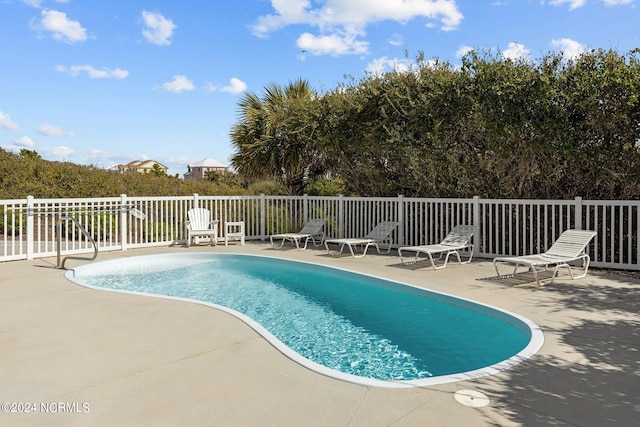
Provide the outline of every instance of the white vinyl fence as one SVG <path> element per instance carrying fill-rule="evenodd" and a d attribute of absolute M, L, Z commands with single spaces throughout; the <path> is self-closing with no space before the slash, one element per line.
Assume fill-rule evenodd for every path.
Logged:
<path fill-rule="evenodd" d="M 436 199 L 397 197 L 384 198 L 289 196 L 203 196 L 195 195 L 182 197 L 121 197 L 88 199 L 46 199 L 0 200 L 0 261 L 27 259 L 55 256 L 59 251 L 65 255 L 94 252 L 94 243 L 100 251 L 180 244 L 185 241 L 185 221 L 188 210 L 194 207 L 208 208 L 221 225 L 226 221 L 245 221 L 246 239 L 265 240 L 272 234 L 299 230 L 308 219 L 324 217 L 327 221 L 326 233 L 328 237 L 361 237 L 368 233 L 378 222 L 386 220 L 396 221 L 400 224 L 393 236 L 394 246 L 438 243 L 454 225 L 467 224 L 476 226 L 474 255 L 479 258 L 536 253 L 546 250 L 565 229 L 572 228 L 596 230 L 598 234 L 587 248 L 594 267 L 640 270 L 640 254 L 636 245 L 640 226 L 640 201 L 557 200 L 515 200 L 470 198 L 466 199 Z"/>

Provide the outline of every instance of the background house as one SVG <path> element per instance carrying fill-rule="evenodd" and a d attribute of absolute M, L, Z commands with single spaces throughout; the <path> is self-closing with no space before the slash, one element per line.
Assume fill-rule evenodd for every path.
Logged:
<path fill-rule="evenodd" d="M 120 164 L 112 167 L 112 169 L 122 173 L 130 170 L 142 173 L 151 172 L 155 170 L 153 169 L 158 169 L 166 174 L 168 170 L 168 167 L 154 160 L 137 160 L 130 162 L 126 164 Z"/>
<path fill-rule="evenodd" d="M 188 165 L 188 172 L 184 174 L 184 179 L 201 179 L 206 178 L 206 173 L 211 172 L 216 173 L 222 175 L 228 173 L 228 166 L 217 160 L 213 158 L 206 158 L 202 160 L 193 164 Z"/>

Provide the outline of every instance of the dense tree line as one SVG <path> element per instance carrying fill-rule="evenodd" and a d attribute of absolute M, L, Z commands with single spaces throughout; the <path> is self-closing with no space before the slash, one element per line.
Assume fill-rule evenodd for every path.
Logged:
<path fill-rule="evenodd" d="M 123 173 L 107 170 L 97 167 L 45 160 L 35 151 L 23 149 L 20 153 L 13 153 L 0 148 L 0 200 L 23 199 L 30 195 L 39 198 L 71 198 L 114 197 L 124 194 L 131 196 L 187 196 L 197 193 L 201 195 L 286 195 L 288 190 L 281 183 L 268 179 L 245 180 L 233 173 L 222 175 L 214 173 L 208 174 L 204 180 L 184 180 L 159 172 L 141 173 L 130 171 Z M 339 180 L 318 179 L 304 187 L 306 193 L 313 195 L 331 195 L 340 194 L 343 190 Z"/>
<path fill-rule="evenodd" d="M 262 98 L 254 94 L 246 94 L 239 106 L 238 122 L 230 133 L 237 152 L 232 162 L 241 174 L 280 180 L 291 194 L 299 194 L 319 178 L 339 178 L 346 194 L 369 196 L 397 195 L 433 197 L 560 198 L 579 196 L 594 199 L 627 199 L 640 197 L 640 64 L 637 49 L 622 56 L 615 51 L 593 50 L 572 60 L 553 53 L 537 61 L 505 59 L 498 54 L 470 52 L 459 67 L 440 61 L 427 61 L 420 55 L 411 70 L 370 75 L 320 95 L 301 80 L 284 87 L 271 84 Z"/>
<path fill-rule="evenodd" d="M 132 196 L 171 196 L 190 195 L 194 193 L 205 195 L 220 195 L 259 194 L 264 186 L 259 183 L 249 185 L 240 181 L 233 175 L 222 177 L 213 177 L 209 180 L 192 180 L 186 181 L 159 173 L 140 173 L 131 171 L 120 173 L 91 166 L 86 166 L 65 162 L 45 161 L 36 151 L 24 150 L 17 154 L 0 149 L 0 199 L 21 199 L 31 196 L 38 198 L 72 198 L 95 197 L 113 197 L 125 194 Z"/>

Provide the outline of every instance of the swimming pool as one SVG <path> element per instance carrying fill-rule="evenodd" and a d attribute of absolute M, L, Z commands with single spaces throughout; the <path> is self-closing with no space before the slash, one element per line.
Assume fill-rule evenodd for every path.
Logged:
<path fill-rule="evenodd" d="M 544 341 L 540 329 L 530 321 L 515 314 L 455 297 L 375 277 L 318 265 L 261 256 L 228 254 L 198 253 L 141 256 L 85 265 L 66 272 L 67 278 L 81 285 L 99 289 L 175 298 L 211 305 L 233 314 L 247 323 L 290 358 L 322 374 L 361 384 L 388 387 L 421 386 L 455 381 L 490 374 L 511 366 L 535 353 Z"/>

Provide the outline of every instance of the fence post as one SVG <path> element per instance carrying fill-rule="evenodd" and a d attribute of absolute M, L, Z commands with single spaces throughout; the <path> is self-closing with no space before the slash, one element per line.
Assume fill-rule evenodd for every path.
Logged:
<path fill-rule="evenodd" d="M 308 207 L 309 201 L 309 197 L 307 193 L 303 194 L 303 224 L 304 224 L 309 221 L 307 220 L 309 219 L 308 214 L 309 210 Z"/>
<path fill-rule="evenodd" d="M 574 219 L 575 229 L 581 230 L 583 228 L 582 225 L 582 197 L 576 195 L 575 200 L 575 217 Z"/>
<path fill-rule="evenodd" d="M 404 222 L 404 199 L 403 195 L 398 195 L 397 208 L 398 233 L 398 245 L 399 247 L 403 246 L 404 242 L 404 229 L 405 231 Z"/>
<path fill-rule="evenodd" d="M 344 236 L 344 195 L 340 194 L 339 196 L 338 217 L 338 238 L 343 238 Z"/>
<path fill-rule="evenodd" d="M 476 237 L 474 238 L 473 255 L 476 258 L 479 254 L 480 250 L 480 246 L 483 240 L 483 236 L 481 235 L 480 224 L 480 200 L 479 196 L 473 196 L 473 218 L 474 234 Z"/>
<path fill-rule="evenodd" d="M 120 203 L 120 218 L 121 250 L 126 251 L 128 245 L 127 238 L 128 222 L 127 224 L 128 218 L 128 214 L 127 216 L 128 211 L 126 208 L 127 198 L 127 194 L 121 194 L 120 197 L 121 198 Z"/>
<path fill-rule="evenodd" d="M 262 240 L 266 239 L 267 232 L 266 231 L 266 198 L 264 193 L 260 193 L 260 210 L 259 214 L 260 228 L 260 232 Z"/>
<path fill-rule="evenodd" d="M 193 208 L 198 208 L 199 206 L 199 195 L 198 193 L 194 193 L 193 196 Z"/>
<path fill-rule="evenodd" d="M 34 257 L 34 198 L 33 196 L 27 196 L 26 226 L 26 245 L 27 259 L 31 261 Z"/>

